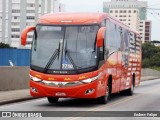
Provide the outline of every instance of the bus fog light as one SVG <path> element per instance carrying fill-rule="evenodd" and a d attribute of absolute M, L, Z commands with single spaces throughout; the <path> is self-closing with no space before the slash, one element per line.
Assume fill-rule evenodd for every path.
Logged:
<path fill-rule="evenodd" d="M 92 88 L 87 90 L 86 89 L 85 94 L 90 94 L 94 92 L 94 89 Z"/>
<path fill-rule="evenodd" d="M 38 90 L 36 88 L 32 87 L 31 88 L 32 92 L 37 93 L 38 93 Z"/>

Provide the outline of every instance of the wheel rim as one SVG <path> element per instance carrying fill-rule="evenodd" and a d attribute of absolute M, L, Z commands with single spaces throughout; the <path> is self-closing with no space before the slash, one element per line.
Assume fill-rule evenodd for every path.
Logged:
<path fill-rule="evenodd" d="M 132 93 L 134 90 L 134 85 L 132 84 L 131 89 Z"/>
<path fill-rule="evenodd" d="M 108 100 L 109 94 L 109 87 L 107 85 L 106 92 L 106 97 L 105 95 L 106 100 Z"/>

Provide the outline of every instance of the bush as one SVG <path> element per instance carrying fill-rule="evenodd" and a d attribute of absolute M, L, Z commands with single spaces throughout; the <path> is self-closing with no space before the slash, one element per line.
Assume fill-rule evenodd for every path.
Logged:
<path fill-rule="evenodd" d="M 0 48 L 10 48 L 10 45 L 9 44 L 5 44 L 1 42 L 0 44 Z"/>
<path fill-rule="evenodd" d="M 148 42 L 143 44 L 142 45 L 142 67 L 145 68 L 156 68 L 158 71 L 160 67 L 160 47 L 157 47 L 152 44 Z"/>

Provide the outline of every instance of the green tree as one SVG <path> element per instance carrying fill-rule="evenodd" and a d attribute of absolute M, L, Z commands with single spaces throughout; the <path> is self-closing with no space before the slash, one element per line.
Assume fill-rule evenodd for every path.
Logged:
<path fill-rule="evenodd" d="M 10 48 L 10 45 L 9 44 L 5 44 L 1 42 L 0 44 L 0 48 Z"/>
<path fill-rule="evenodd" d="M 144 59 L 153 57 L 154 54 L 158 52 L 158 49 L 152 44 L 148 42 L 143 44 L 142 45 L 142 58 Z"/>
<path fill-rule="evenodd" d="M 142 67 L 145 68 L 154 68 L 158 70 L 160 69 L 160 47 L 157 47 L 152 44 L 153 43 L 148 42 L 143 44 L 142 45 Z"/>

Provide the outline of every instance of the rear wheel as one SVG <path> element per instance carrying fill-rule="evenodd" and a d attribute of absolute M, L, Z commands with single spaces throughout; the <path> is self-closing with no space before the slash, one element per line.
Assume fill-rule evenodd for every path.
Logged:
<path fill-rule="evenodd" d="M 133 95 L 134 89 L 134 85 L 132 80 L 131 87 L 132 88 L 130 88 L 125 91 L 126 95 L 131 96 Z"/>
<path fill-rule="evenodd" d="M 59 98 L 53 97 L 48 97 L 48 102 L 51 103 L 57 103 Z"/>
<path fill-rule="evenodd" d="M 124 91 L 122 91 L 122 94 L 130 96 L 132 96 L 134 92 L 135 83 L 134 85 L 135 81 L 135 77 L 134 74 L 132 78 L 131 87 L 130 88 Z"/>

